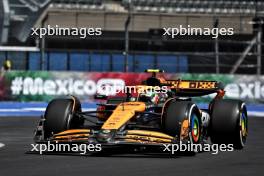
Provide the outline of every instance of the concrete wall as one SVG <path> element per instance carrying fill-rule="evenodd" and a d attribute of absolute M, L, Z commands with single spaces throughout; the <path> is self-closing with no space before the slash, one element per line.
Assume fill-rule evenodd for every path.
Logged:
<path fill-rule="evenodd" d="M 61 27 L 100 27 L 104 30 L 113 31 L 123 31 L 125 22 L 127 17 L 126 13 L 95 12 L 83 11 L 50 11 L 46 14 L 48 15 L 46 23 L 53 26 L 58 25 Z M 151 28 L 176 27 L 180 25 L 187 26 L 188 24 L 192 27 L 202 27 L 200 28 L 208 27 L 213 28 L 214 18 L 215 17 L 207 15 L 190 15 L 178 14 L 174 15 L 162 14 L 148 14 L 138 13 L 133 15 L 130 27 L 130 31 L 147 31 Z M 252 26 L 250 23 L 254 17 L 251 16 L 219 16 L 219 27 L 234 28 L 234 32 L 237 34 L 251 34 L 253 31 Z"/>

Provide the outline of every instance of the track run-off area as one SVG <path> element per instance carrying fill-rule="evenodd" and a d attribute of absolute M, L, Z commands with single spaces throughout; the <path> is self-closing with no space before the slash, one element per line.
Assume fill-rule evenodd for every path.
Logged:
<path fill-rule="evenodd" d="M 32 150 L 33 137 L 34 131 L 38 123 L 40 116 L 44 113 L 47 103 L 24 103 L 4 102 L 0 104 L 0 175 L 31 176 L 35 175 L 42 176 L 63 174 L 64 176 L 71 175 L 123 175 L 127 176 L 132 175 L 152 175 L 150 176 L 161 175 L 204 175 L 233 175 L 262 175 L 264 172 L 264 153 L 263 155 L 264 143 L 263 137 L 264 133 L 264 107 L 260 105 L 248 105 L 249 123 L 249 133 L 246 145 L 243 150 L 230 152 L 220 152 L 217 154 L 212 154 L 209 152 L 199 153 L 194 156 L 173 156 L 161 154 L 138 154 L 114 153 L 109 156 L 66 154 L 47 155 L 31 154 L 28 151 Z M 84 111 L 96 109 L 96 103 L 83 103 L 82 107 Z M 206 108 L 206 105 L 200 104 L 199 108 Z"/>

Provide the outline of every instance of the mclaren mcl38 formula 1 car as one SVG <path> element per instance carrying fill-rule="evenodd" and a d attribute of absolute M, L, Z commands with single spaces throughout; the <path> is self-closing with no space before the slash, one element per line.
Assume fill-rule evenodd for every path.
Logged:
<path fill-rule="evenodd" d="M 124 96 L 116 97 L 108 97 L 104 96 L 98 97 L 106 99 L 100 103 L 95 111 L 82 111 L 80 100 L 73 96 L 55 99 L 50 102 L 47 107 L 44 115 L 40 121 L 34 137 L 36 143 L 43 143 L 47 142 L 54 143 L 98 144 L 109 147 L 120 146 L 132 147 L 141 146 L 161 146 L 165 144 L 177 144 L 182 141 L 194 144 L 199 144 L 208 141 L 212 144 L 232 144 L 235 149 L 242 149 L 245 144 L 248 132 L 248 123 L 246 104 L 239 100 L 223 99 L 225 92 L 221 83 L 216 81 L 188 80 L 165 80 L 161 75 L 162 70 L 152 70 L 150 69 L 146 71 L 153 74 L 141 84 L 134 87 L 140 87 L 141 91 L 136 96 L 128 93 Z M 208 95 L 211 94 L 216 94 L 206 109 L 200 109 L 192 100 L 193 97 Z M 154 87 L 156 88 L 165 86 L 167 91 L 163 91 L 158 93 L 145 90 Z"/>

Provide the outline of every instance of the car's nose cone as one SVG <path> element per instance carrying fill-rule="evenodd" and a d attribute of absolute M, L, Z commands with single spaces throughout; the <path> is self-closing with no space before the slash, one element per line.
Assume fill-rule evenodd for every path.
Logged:
<path fill-rule="evenodd" d="M 100 130 L 97 135 L 96 137 L 97 141 L 102 142 L 108 142 L 112 140 L 110 139 L 112 139 L 114 135 L 114 131 L 108 130 Z"/>

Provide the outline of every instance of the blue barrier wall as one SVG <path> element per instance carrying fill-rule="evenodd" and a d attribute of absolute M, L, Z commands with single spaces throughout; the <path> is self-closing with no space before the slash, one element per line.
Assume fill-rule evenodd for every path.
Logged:
<path fill-rule="evenodd" d="M 71 52 L 46 52 L 44 60 L 44 68 L 47 70 L 60 71 L 64 70 L 79 71 L 113 71 L 117 72 L 124 71 L 125 60 L 125 56 L 121 53 L 113 53 L 107 52 L 103 53 L 89 52 L 77 52 L 73 51 Z M 143 72 L 147 68 L 159 68 L 165 70 L 169 73 L 175 73 L 179 72 L 183 73 L 188 72 L 188 57 L 183 55 L 163 54 L 141 54 L 137 53 L 135 54 L 131 54 L 128 58 L 129 72 Z M 11 60 L 12 64 L 12 68 L 18 70 L 41 70 L 41 56 L 40 52 L 0 52 L 0 64 L 3 64 L 4 60 L 7 59 Z"/>

